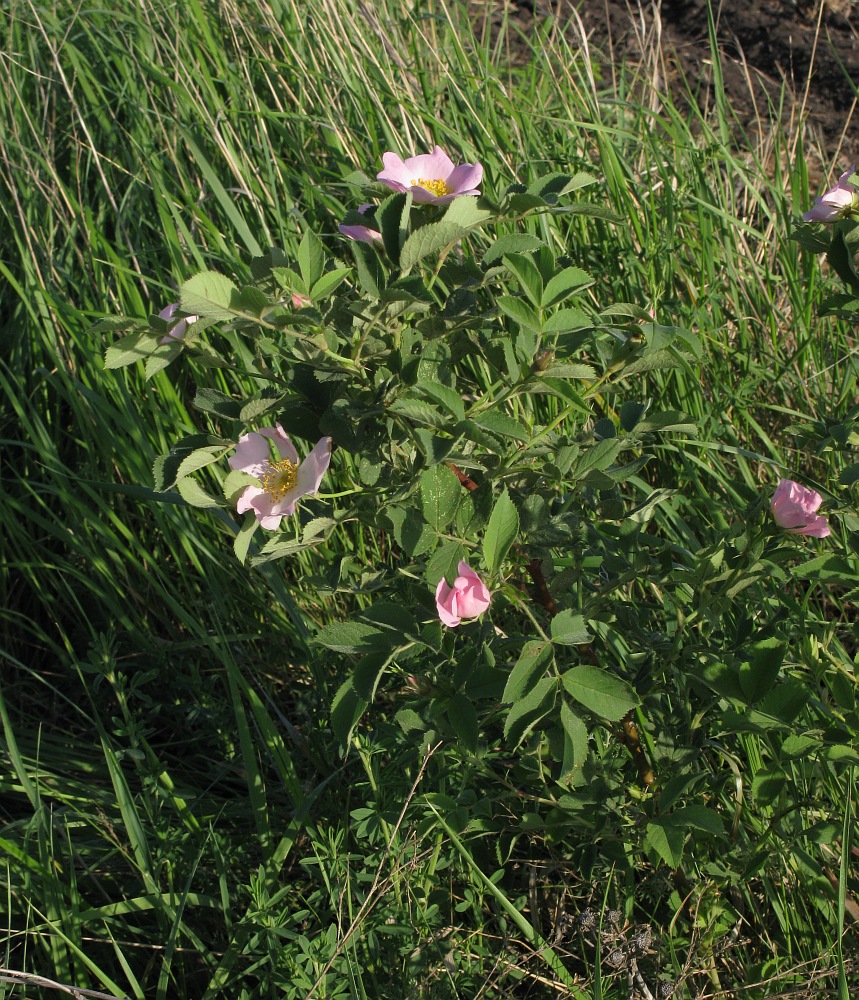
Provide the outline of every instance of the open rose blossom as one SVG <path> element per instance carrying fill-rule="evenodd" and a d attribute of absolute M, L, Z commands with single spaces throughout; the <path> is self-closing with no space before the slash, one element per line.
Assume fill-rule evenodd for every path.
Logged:
<path fill-rule="evenodd" d="M 822 496 L 815 491 L 805 487 L 791 480 L 782 479 L 777 486 L 770 505 L 773 518 L 779 526 L 788 532 L 821 538 L 830 535 L 830 528 L 826 517 L 815 514 L 822 502 Z"/>
<path fill-rule="evenodd" d="M 491 596 L 487 588 L 480 578 L 468 565 L 464 560 L 458 563 L 458 575 L 451 587 L 443 577 L 436 588 L 436 603 L 439 616 L 442 622 L 449 627 L 456 627 L 465 619 L 475 618 L 487 610 L 490 604 Z"/>
<path fill-rule="evenodd" d="M 810 222 L 832 223 L 859 211 L 859 190 L 847 180 L 855 171 L 855 164 L 842 174 L 836 185 L 817 198 L 813 206 L 802 217 L 803 221 Z"/>
<path fill-rule="evenodd" d="M 467 163 L 455 166 L 446 153 L 436 144 L 432 153 L 419 155 L 403 160 L 393 152 L 383 153 L 384 169 L 377 174 L 377 180 L 397 192 L 411 191 L 415 203 L 445 205 L 460 195 L 480 195 L 479 187 L 483 176 L 483 165 Z"/>
<path fill-rule="evenodd" d="M 252 510 L 264 529 L 276 531 L 283 516 L 291 516 L 294 512 L 296 503 L 302 497 L 316 492 L 330 462 L 332 443 L 331 437 L 322 438 L 300 464 L 296 450 L 279 423 L 273 428 L 266 428 L 258 432 L 249 432 L 241 437 L 229 462 L 231 469 L 245 471 L 259 480 L 259 486 L 249 485 L 240 496 L 236 509 L 240 513 Z M 270 442 L 274 443 L 281 458 L 272 462 Z"/>
<path fill-rule="evenodd" d="M 199 317 L 196 315 L 187 315 L 180 318 L 171 326 L 166 335 L 159 342 L 160 345 L 170 344 L 173 341 L 179 341 L 183 339 L 187 331 L 189 325 L 197 321 Z M 158 313 L 159 317 L 169 322 L 173 317 L 176 311 L 180 308 L 179 303 L 171 303 Z"/>
<path fill-rule="evenodd" d="M 341 233 L 351 239 L 372 244 L 375 242 L 382 243 L 383 239 L 381 232 L 362 224 L 346 225 L 342 224 L 337 227 Z M 372 203 L 360 205 L 357 212 L 363 215 L 370 209 L 375 208 Z"/>

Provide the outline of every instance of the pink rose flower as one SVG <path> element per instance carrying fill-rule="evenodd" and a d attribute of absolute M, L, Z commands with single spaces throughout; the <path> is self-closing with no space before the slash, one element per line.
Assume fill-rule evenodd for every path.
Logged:
<path fill-rule="evenodd" d="M 383 244 L 383 238 L 381 232 L 364 225 L 341 225 L 337 226 L 341 233 L 351 239 L 372 244 L 375 243 Z M 361 215 L 365 213 L 375 206 L 371 203 L 359 205 L 358 211 Z"/>
<path fill-rule="evenodd" d="M 830 528 L 826 517 L 815 514 L 824 499 L 820 494 L 791 480 L 782 479 L 777 486 L 770 505 L 773 518 L 779 526 L 788 532 L 821 538 L 830 535 Z"/>
<path fill-rule="evenodd" d="M 816 222 L 831 223 L 847 217 L 851 213 L 859 211 L 859 190 L 847 180 L 854 172 L 855 164 L 842 174 L 836 185 L 817 198 L 812 208 L 802 216 L 804 222 Z"/>
<path fill-rule="evenodd" d="M 483 613 L 489 608 L 491 597 L 490 592 L 480 578 L 468 565 L 464 560 L 458 563 L 458 576 L 454 581 L 453 586 L 449 586 L 444 578 L 439 583 L 436 590 L 436 603 L 439 616 L 442 622 L 449 627 L 456 627 L 465 619 L 475 618 Z"/>
<path fill-rule="evenodd" d="M 168 344 L 175 340 L 180 342 L 184 337 L 190 324 L 195 322 L 200 318 L 196 315 L 189 315 L 180 317 L 177 321 L 168 331 L 166 335 L 159 341 L 159 345 Z M 172 303 L 167 306 L 158 313 L 159 317 L 169 322 L 173 317 L 176 311 L 180 308 L 179 303 Z"/>
<path fill-rule="evenodd" d="M 242 492 L 237 504 L 237 512 L 242 513 L 252 510 L 264 529 L 277 530 L 283 517 L 292 515 L 299 498 L 317 491 L 330 462 L 332 443 L 331 437 L 322 438 L 299 465 L 297 451 L 279 423 L 273 428 L 266 428 L 258 432 L 249 432 L 241 437 L 229 462 L 231 469 L 245 471 L 259 480 L 260 486 L 250 485 Z M 280 455 L 280 460 L 271 461 L 270 441 L 274 443 Z"/>
<path fill-rule="evenodd" d="M 455 166 L 446 153 L 436 144 L 432 153 L 419 155 L 403 160 L 393 152 L 386 152 L 383 156 L 384 169 L 377 174 L 377 180 L 397 192 L 411 191 L 415 203 L 444 205 L 461 195 L 480 195 L 479 187 L 483 176 L 483 165 L 467 163 Z"/>

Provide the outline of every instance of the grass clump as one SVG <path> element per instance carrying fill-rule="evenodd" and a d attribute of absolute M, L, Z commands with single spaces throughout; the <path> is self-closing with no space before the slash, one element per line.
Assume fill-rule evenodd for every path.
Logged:
<path fill-rule="evenodd" d="M 757 137 L 737 137 L 726 105 L 700 115 L 629 71 L 599 72 L 573 25 L 547 22 L 524 65 L 510 66 L 507 34 L 476 36 L 459 6 L 300 4 L 41 6 L 14 0 L 1 30 L 8 83 L 0 117 L 3 303 L 2 723 L 7 980 L 12 996 L 30 975 L 115 996 L 258 997 L 657 996 L 847 994 L 857 964 L 844 929 L 857 917 L 851 843 L 856 752 L 855 519 L 855 369 L 847 307 L 821 317 L 832 283 L 790 234 L 808 185 L 792 139 L 765 120 Z M 302 447 L 330 434 L 337 448 L 320 497 L 263 542 L 222 498 L 227 457 L 240 434 L 280 419 Z M 419 255 L 430 213 L 371 186 L 386 252 L 346 244 L 336 230 L 389 149 L 408 156 L 438 144 L 484 167 L 482 214 L 432 216 L 462 231 Z M 817 544 L 768 528 L 768 498 L 782 475 L 824 490 L 834 534 Z M 456 631 L 440 628 L 432 593 L 463 558 L 493 584 L 491 614 Z M 157 348 L 163 330 L 145 318 L 196 294 L 201 318 L 183 348 Z M 160 361 L 105 370 L 103 352 L 129 331 Z M 171 481 L 159 456 L 191 457 L 202 446 L 219 459 Z M 243 299 L 219 301 L 199 274 L 227 276 Z M 281 299 L 338 279 L 341 284 L 296 310 Z M 563 273 L 568 297 L 554 301 L 546 289 Z"/>

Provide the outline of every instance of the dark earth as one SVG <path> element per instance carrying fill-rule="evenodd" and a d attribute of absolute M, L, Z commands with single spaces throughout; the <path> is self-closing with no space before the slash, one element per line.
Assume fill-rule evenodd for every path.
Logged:
<path fill-rule="evenodd" d="M 791 97 L 782 109 L 783 124 L 795 128 L 798 110 L 804 107 L 807 131 L 805 149 L 820 148 L 823 160 L 817 167 L 825 173 L 833 166 L 841 171 L 858 155 L 856 99 L 859 86 L 859 0 L 711 0 L 726 92 L 741 125 L 748 128 L 767 115 L 768 95 L 777 107 L 784 83 Z M 504 3 L 524 34 L 528 36 L 536 21 L 554 13 L 566 21 L 574 6 L 588 35 L 589 45 L 614 62 L 642 59 L 642 33 L 652 39 L 660 30 L 669 86 L 677 96 L 692 91 L 700 102 L 708 97 L 711 55 L 706 0 L 495 0 L 491 17 L 497 21 Z"/>

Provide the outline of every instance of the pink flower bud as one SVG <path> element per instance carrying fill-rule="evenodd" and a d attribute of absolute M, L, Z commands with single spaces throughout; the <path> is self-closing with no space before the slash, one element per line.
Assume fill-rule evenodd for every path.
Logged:
<path fill-rule="evenodd" d="M 823 499 L 820 494 L 791 480 L 782 479 L 777 486 L 770 505 L 773 518 L 780 527 L 791 533 L 823 538 L 830 534 L 830 528 L 826 517 L 815 514 Z"/>
<path fill-rule="evenodd" d="M 457 627 L 463 620 L 478 617 L 489 608 L 491 597 L 490 592 L 480 578 L 468 565 L 464 560 L 458 563 L 458 575 L 451 587 L 443 578 L 439 583 L 436 590 L 436 603 L 439 616 L 442 622 L 449 627 Z"/>

